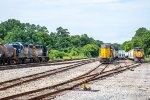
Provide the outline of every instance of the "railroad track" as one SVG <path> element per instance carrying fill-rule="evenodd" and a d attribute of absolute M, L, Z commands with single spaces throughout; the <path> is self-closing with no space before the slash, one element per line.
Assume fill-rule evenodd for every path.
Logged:
<path fill-rule="evenodd" d="M 13 95 L 8 97 L 2 98 L 1 99 L 1 100 L 6 99 L 19 99 L 34 100 L 47 98 L 46 99 L 50 98 L 49 99 L 58 94 L 64 91 L 72 89 L 82 84 L 83 83 L 87 83 L 91 81 L 93 81 L 97 79 L 111 75 L 117 73 L 124 71 L 130 68 L 132 68 L 141 64 L 132 64 L 127 66 L 117 67 L 108 71 L 104 71 L 107 67 L 109 65 L 105 65 L 100 72 L 96 72 L 96 73 L 93 72 L 101 66 L 101 64 L 98 66 L 97 66 L 91 70 L 86 73 L 82 75 L 69 80 L 55 85 L 43 88 L 40 89 L 27 92 Z"/>
<path fill-rule="evenodd" d="M 26 94 L 27 95 L 33 93 L 37 92 L 35 93 L 37 93 L 39 90 L 41 94 L 42 91 L 41 90 L 49 89 L 48 90 L 51 88 L 54 88 L 58 86 L 62 86 L 60 85 L 65 84 L 68 82 L 72 80 L 76 80 L 80 78 L 84 77 L 89 74 L 91 73 L 92 75 L 92 72 L 99 68 L 99 67 L 103 65 L 101 64 L 97 66 L 85 73 L 77 77 L 75 77 L 75 78 L 61 83 L 51 86 L 50 86 L 36 90 L 31 91 L 23 93 L 10 96 L 5 98 L 0 98 L 3 99 L 24 99 L 22 98 L 16 98 L 16 97 L 25 95 Z M 107 64 L 107 66 L 108 66 L 108 65 Z M 105 67 L 106 69 L 106 66 Z M 103 70 L 102 69 L 102 71 L 103 71 Z M 26 99 L 27 99 L 27 98 L 26 97 Z"/>
<path fill-rule="evenodd" d="M 138 66 L 141 64 L 131 64 L 131 65 L 120 67 L 115 68 L 108 71 L 104 71 L 104 70 L 98 73 L 93 74 L 86 76 L 82 77 L 82 79 L 81 78 L 77 79 L 82 81 L 75 82 L 76 81 L 78 80 L 73 80 L 75 83 L 71 82 L 73 83 L 70 83 L 65 84 L 65 86 L 57 87 L 55 90 L 55 91 L 47 93 L 48 94 L 41 94 L 43 95 L 39 94 L 38 96 L 30 98 L 28 100 L 43 99 L 47 99 L 45 100 L 49 99 L 47 100 L 53 99 L 60 93 L 64 91 L 71 90 L 75 88 L 76 87 L 80 86 L 81 84 L 90 82 L 98 79 L 112 75 L 114 75 L 116 73 L 122 72 L 131 68 L 135 68 L 133 67 Z M 84 80 L 81 80 L 83 79 L 84 77 Z M 68 84 L 70 85 L 68 86 L 67 84 Z"/>
<path fill-rule="evenodd" d="M 97 61 L 96 59 L 91 59 L 93 60 L 87 60 L 80 62 L 79 63 L 67 66 L 55 69 L 46 71 L 44 72 L 39 73 L 27 76 L 14 79 L 2 82 L 0 82 L 0 90 L 3 90 L 14 87 L 15 86 L 21 85 L 21 84 L 33 81 L 37 79 L 43 78 L 49 76 L 55 75 L 55 74 L 69 70 L 75 68 L 79 67 L 83 65 Z"/>
<path fill-rule="evenodd" d="M 9 65 L 3 66 L 5 65 L 1 66 L 0 67 L 0 71 L 3 70 L 8 70 L 12 69 L 25 68 L 34 67 L 47 66 L 56 65 L 67 64 L 76 63 L 84 61 L 93 60 L 98 60 L 98 58 L 92 58 L 88 59 L 84 59 L 78 60 L 80 59 L 76 60 L 70 61 L 72 60 L 66 61 L 52 62 L 47 62 L 43 63 L 45 62 L 41 63 L 31 63 L 23 64 Z"/>

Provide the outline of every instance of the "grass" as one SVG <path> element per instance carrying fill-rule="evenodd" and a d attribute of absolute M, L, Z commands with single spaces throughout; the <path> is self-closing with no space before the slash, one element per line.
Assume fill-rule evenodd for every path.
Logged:
<path fill-rule="evenodd" d="M 89 57 L 81 56 L 64 56 L 63 58 L 64 60 L 69 59 L 78 59 L 83 58 L 87 58 Z"/>
<path fill-rule="evenodd" d="M 85 56 L 80 56 L 82 55 L 78 56 L 63 56 L 63 58 L 56 58 L 50 59 L 50 62 L 56 61 L 69 60 L 80 59 L 89 58 Z"/>
<path fill-rule="evenodd" d="M 149 57 L 145 57 L 145 61 L 148 62 L 150 62 L 150 55 Z"/>

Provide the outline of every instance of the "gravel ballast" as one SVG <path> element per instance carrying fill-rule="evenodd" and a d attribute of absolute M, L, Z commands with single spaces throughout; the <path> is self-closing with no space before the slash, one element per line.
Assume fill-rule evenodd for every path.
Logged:
<path fill-rule="evenodd" d="M 52 75 L 52 76 L 39 79 L 35 80 L 37 81 L 28 82 L 30 83 L 25 83 L 21 85 L 15 87 L 2 91 L 0 91 L 0 97 L 5 97 L 15 94 L 29 91 L 45 87 L 49 86 L 65 81 L 73 78 L 85 73 L 94 67 L 95 67 L 101 63 L 97 62 L 99 61 L 95 62 L 84 65 L 81 66 L 67 71 L 61 73 L 55 74 L 57 75 Z"/>
<path fill-rule="evenodd" d="M 4 70 L 0 71 L 0 82 L 7 81 L 8 80 L 17 78 L 30 75 L 42 72 L 54 69 L 67 66 L 70 65 L 72 65 L 76 63 L 72 63 L 70 64 L 66 64 L 58 65 L 44 66 L 37 67 L 25 68 L 21 68 L 8 70 Z"/>
<path fill-rule="evenodd" d="M 91 91 L 83 91 L 80 86 L 79 89 L 76 89 L 72 91 L 69 91 L 65 94 L 61 96 L 56 97 L 55 100 L 150 100 L 150 64 L 146 63 L 140 66 L 135 68 L 136 69 L 126 71 L 104 79 L 89 83 L 89 87 L 93 88 L 92 89 Z"/>

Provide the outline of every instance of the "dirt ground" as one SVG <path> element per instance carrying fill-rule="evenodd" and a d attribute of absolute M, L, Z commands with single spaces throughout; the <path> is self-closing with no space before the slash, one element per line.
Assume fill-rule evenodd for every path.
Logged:
<path fill-rule="evenodd" d="M 70 91 L 65 94 L 61 96 L 56 97 L 55 100 L 150 100 L 150 63 L 146 63 L 139 66 L 137 67 L 132 70 L 129 70 L 122 73 L 117 74 L 107 78 L 98 80 L 89 84 L 88 87 L 91 87 L 92 90 L 90 91 L 84 91 L 81 89 L 80 88 L 72 91 Z"/>

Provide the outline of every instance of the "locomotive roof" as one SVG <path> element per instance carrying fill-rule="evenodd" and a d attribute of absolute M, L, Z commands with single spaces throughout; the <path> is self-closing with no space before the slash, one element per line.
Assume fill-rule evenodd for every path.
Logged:
<path fill-rule="evenodd" d="M 43 45 L 34 44 L 30 43 L 18 42 L 12 42 L 7 44 L 13 44 L 26 45 L 32 45 L 41 46 Z"/>
<path fill-rule="evenodd" d="M 140 47 L 135 47 L 134 50 L 144 50 Z"/>
<path fill-rule="evenodd" d="M 112 45 L 109 43 L 105 43 L 100 46 L 102 47 L 108 47 L 112 48 Z"/>

